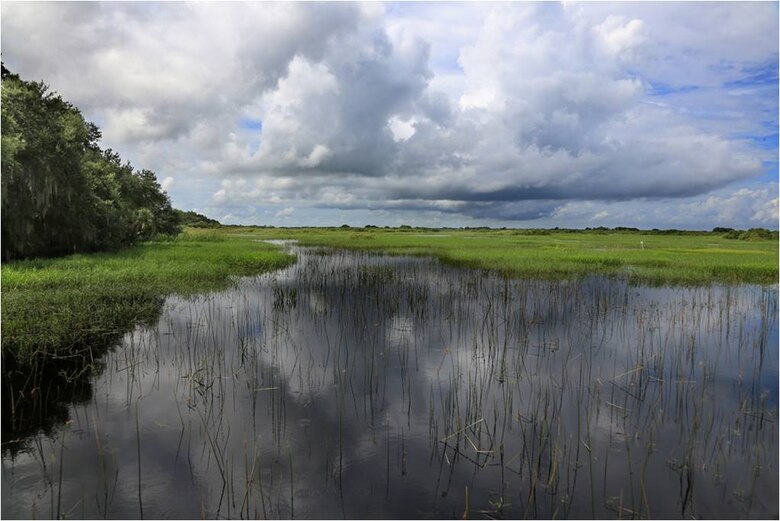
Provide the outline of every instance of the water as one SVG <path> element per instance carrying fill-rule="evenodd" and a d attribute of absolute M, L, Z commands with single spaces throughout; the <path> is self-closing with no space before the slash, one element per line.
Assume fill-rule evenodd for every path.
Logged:
<path fill-rule="evenodd" d="M 155 327 L 139 327 L 106 355 L 102 372 L 91 379 L 90 392 L 59 409 L 47 428 L 3 451 L 2 517 L 313 518 L 685 517 L 778 517 L 778 358 L 777 289 L 754 286 L 693 288 L 634 287 L 598 276 L 581 281 L 516 281 L 482 272 L 448 268 L 432 260 L 303 249 L 288 245 L 300 256 L 297 265 L 277 273 L 241 280 L 235 289 L 191 299 L 169 298 Z"/>

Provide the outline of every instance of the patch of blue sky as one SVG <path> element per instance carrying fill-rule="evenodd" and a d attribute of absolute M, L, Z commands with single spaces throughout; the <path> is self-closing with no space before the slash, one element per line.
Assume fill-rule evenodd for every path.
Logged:
<path fill-rule="evenodd" d="M 743 76 L 738 79 L 726 82 L 722 85 L 727 88 L 748 88 L 768 86 L 772 87 L 776 93 L 778 89 L 778 57 L 776 54 L 773 59 L 760 64 L 742 68 L 741 72 Z"/>
<path fill-rule="evenodd" d="M 434 14 L 438 11 L 444 9 L 452 9 L 463 8 L 461 2 L 457 1 L 451 1 L 437 2 L 433 4 L 427 1 L 398 1 L 385 3 L 385 12 L 388 17 L 410 17 L 422 15 L 429 15 Z"/>
<path fill-rule="evenodd" d="M 748 138 L 755 146 L 768 150 L 778 150 L 778 140 L 779 136 L 777 132 L 773 134 L 759 136 L 755 135 Z"/>
<path fill-rule="evenodd" d="M 412 13 L 416 12 L 419 4 L 416 2 L 390 2 L 386 4 L 385 3 L 386 13 L 389 16 L 403 16 Z"/>
<path fill-rule="evenodd" d="M 727 137 L 730 139 L 748 141 L 755 146 L 764 149 L 778 149 L 779 137 L 776 125 L 772 130 L 768 129 L 769 131 L 765 133 L 751 132 L 744 132 L 732 133 Z"/>
<path fill-rule="evenodd" d="M 701 87 L 694 85 L 690 85 L 674 86 L 659 82 L 654 82 L 650 81 L 649 83 L 652 89 L 650 93 L 651 96 L 665 96 L 673 94 L 683 94 L 698 91 Z"/>
<path fill-rule="evenodd" d="M 239 119 L 239 128 L 245 131 L 242 136 L 245 140 L 249 148 L 250 154 L 255 154 L 259 149 L 261 141 L 261 134 L 263 129 L 263 125 L 261 120 L 246 118 Z"/>
<path fill-rule="evenodd" d="M 246 130 L 258 131 L 262 132 L 263 125 L 261 120 L 257 120 L 248 118 L 244 118 L 239 121 L 239 127 Z"/>
<path fill-rule="evenodd" d="M 778 182 L 778 173 L 779 175 L 778 166 L 778 158 L 775 150 L 774 157 L 770 158 L 766 158 L 762 163 L 761 172 L 762 172 L 759 176 L 760 179 L 767 181 L 774 182 Z"/>
<path fill-rule="evenodd" d="M 448 49 L 444 51 L 437 50 L 432 53 L 430 63 L 431 67 L 435 72 L 444 74 L 451 73 L 463 73 L 463 69 L 459 61 L 459 49 Z"/>

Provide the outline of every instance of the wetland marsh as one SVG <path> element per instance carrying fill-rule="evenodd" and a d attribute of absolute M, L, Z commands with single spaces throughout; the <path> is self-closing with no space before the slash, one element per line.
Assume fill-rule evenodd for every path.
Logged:
<path fill-rule="evenodd" d="M 437 259 L 286 244 L 298 262 L 276 272 L 240 278 L 233 287 L 198 295 L 166 297 L 156 319 L 137 326 L 104 355 L 87 388 L 58 407 L 55 421 L 9 446 L 3 441 L 2 517 L 153 518 L 690 518 L 697 517 L 769 518 L 778 516 L 778 291 L 775 285 L 649 286 L 599 273 L 565 280 L 508 278 L 499 272 L 448 266 Z"/>
<path fill-rule="evenodd" d="M 778 2 L 506 2 L 0 2 L 3 53 L 0 68 L 0 373 L 1 430 L 0 519 L 780 519 L 778 135 Z"/>

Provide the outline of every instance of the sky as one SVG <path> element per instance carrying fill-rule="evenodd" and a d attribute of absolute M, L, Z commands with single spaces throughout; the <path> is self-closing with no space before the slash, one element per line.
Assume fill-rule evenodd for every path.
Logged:
<path fill-rule="evenodd" d="M 322 225 L 552 227 L 633 226 L 643 228 L 711 229 L 716 226 L 778 228 L 778 4 L 773 2 L 502 3 L 304 3 L 2 2 L 0 43 L 5 66 L 27 80 L 44 81 L 102 129 L 101 146 L 113 149 L 136 168 L 154 170 L 176 207 L 199 212 L 226 223 L 283 226 Z"/>

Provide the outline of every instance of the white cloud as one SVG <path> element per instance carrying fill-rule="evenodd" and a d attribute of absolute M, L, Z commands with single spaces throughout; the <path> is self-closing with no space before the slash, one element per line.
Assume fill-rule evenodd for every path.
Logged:
<path fill-rule="evenodd" d="M 174 177 L 170 176 L 169 176 L 165 178 L 159 183 L 162 189 L 162 190 L 167 191 L 172 187 L 175 181 Z"/>
<path fill-rule="evenodd" d="M 675 213 L 696 203 L 703 211 L 679 215 L 696 224 L 706 218 L 770 224 L 778 206 L 753 181 L 777 155 L 776 147 L 757 146 L 750 136 L 777 133 L 777 84 L 760 78 L 777 71 L 777 5 L 748 3 L 696 4 L 595 3 L 445 4 L 162 3 L 117 4 L 11 3 L 2 7 L 3 56 L 7 66 L 29 79 L 44 79 L 103 128 L 104 142 L 141 167 L 155 169 L 177 204 L 214 208 L 214 216 L 229 212 L 236 221 L 254 216 L 263 205 L 295 206 L 297 220 L 315 214 L 315 208 L 352 211 L 429 212 L 447 219 L 562 219 L 587 203 L 582 219 L 629 219 L 620 209 L 626 201 Z M 648 221 L 669 222 L 670 216 L 647 210 Z M 751 194 L 735 193 L 739 185 L 750 186 Z M 710 209 L 706 197 L 716 197 Z"/>
<path fill-rule="evenodd" d="M 403 121 L 396 116 L 393 116 L 388 122 L 388 126 L 392 132 L 394 141 L 398 142 L 407 140 L 415 133 L 414 120 Z"/>
<path fill-rule="evenodd" d="M 595 27 L 594 31 L 601 37 L 602 43 L 607 51 L 614 55 L 619 55 L 636 47 L 642 43 L 645 39 L 643 32 L 644 24 L 641 20 L 637 19 L 626 21 L 624 17 L 611 15 L 606 18 L 604 22 Z"/>
<path fill-rule="evenodd" d="M 225 188 L 221 188 L 215 192 L 212 197 L 212 200 L 217 204 L 226 202 L 227 200 L 227 191 Z"/>
<path fill-rule="evenodd" d="M 275 217 L 280 218 L 278 217 L 285 218 L 291 216 L 295 210 L 293 207 L 288 207 L 276 212 Z"/>
<path fill-rule="evenodd" d="M 741 188 L 736 190 L 729 188 L 722 189 L 706 194 L 685 199 L 637 200 L 605 203 L 601 202 L 567 202 L 555 211 L 554 220 L 562 226 L 582 227 L 586 221 L 592 221 L 594 225 L 615 226 L 633 226 L 643 228 L 678 228 L 710 229 L 717 226 L 723 226 L 744 229 L 757 226 L 777 229 L 778 218 L 778 183 L 770 183 L 762 187 Z"/>

